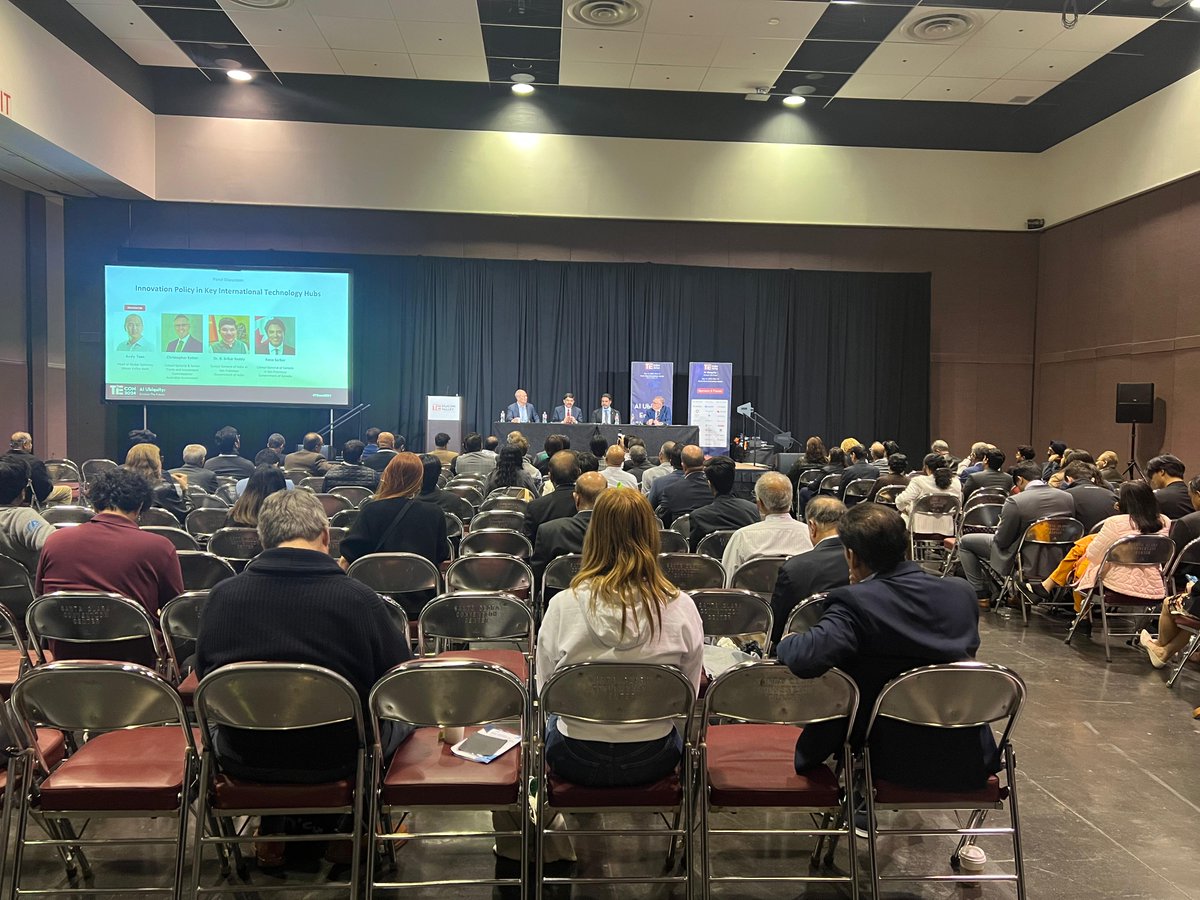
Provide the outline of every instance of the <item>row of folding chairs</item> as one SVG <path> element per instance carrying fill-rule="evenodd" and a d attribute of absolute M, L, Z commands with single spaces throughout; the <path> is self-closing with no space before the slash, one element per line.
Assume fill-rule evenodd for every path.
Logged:
<path fill-rule="evenodd" d="M 177 897 L 255 891 L 260 885 L 224 883 L 252 835 L 236 828 L 241 816 L 338 813 L 349 821 L 336 837 L 352 842 L 349 883 L 305 886 L 359 896 L 408 888 L 460 889 L 468 883 L 505 884 L 521 888 L 583 882 L 679 884 L 689 897 L 719 884 L 760 880 L 843 884 L 856 899 L 860 892 L 851 789 L 856 775 L 866 782 L 871 896 L 889 882 L 1006 880 L 1025 896 L 1014 756 L 1010 736 L 1026 696 L 1020 677 L 1003 667 L 973 662 L 924 667 L 899 676 L 885 687 L 872 711 L 860 710 L 855 682 L 837 670 L 803 681 L 775 662 L 751 662 L 717 677 L 698 706 L 693 685 L 673 666 L 590 662 L 563 668 L 548 679 L 533 707 L 526 684 L 504 667 L 477 659 L 421 658 L 392 669 L 371 690 L 365 719 L 357 691 L 341 677 L 315 665 L 240 663 L 217 669 L 199 683 L 193 700 L 199 729 L 194 733 L 180 697 L 162 677 L 145 667 L 118 663 L 58 662 L 35 668 L 14 685 L 11 705 L 24 745 L 9 761 L 12 780 L 38 788 L 5 791 L 5 813 L 18 819 L 11 881 L 17 897 L 30 847 L 52 847 L 62 851 L 68 866 L 87 870 L 85 848 L 115 841 L 104 835 L 80 837 L 71 822 L 110 816 L 175 819 L 172 837 L 151 839 L 174 848 L 171 884 L 161 886 Z M 546 770 L 543 737 L 551 716 L 586 720 L 602 726 L 655 722 L 676 727 L 684 742 L 676 773 L 650 786 L 598 788 L 572 784 Z M 947 728 L 998 726 L 1004 773 L 976 792 L 948 793 L 901 787 L 871 778 L 875 725 L 883 719 Z M 340 781 L 303 787 L 257 783 L 223 773 L 210 739 L 214 726 L 281 734 L 341 722 L 353 730 L 354 772 Z M 652 813 L 644 828 L 569 828 L 570 837 L 646 835 L 667 839 L 668 868 L 648 874 L 582 878 L 545 878 L 541 862 L 556 813 Z M 959 848 L 983 836 L 1005 835 L 1012 841 L 1014 864 L 1011 875 L 881 873 L 877 843 L 886 836 L 954 836 Z M 831 863 L 838 840 L 847 846 L 848 872 L 826 870 L 786 877 L 713 871 L 714 843 L 736 836 L 740 842 L 779 835 L 817 837 L 813 861 Z M 414 883 L 379 864 L 394 861 L 397 842 L 409 842 L 404 854 L 436 853 L 428 847 L 483 837 L 507 842 L 522 860 L 518 876 L 481 882 L 458 878 L 450 858 L 429 867 L 449 875 Z M 859 715 L 868 715 L 867 741 L 858 761 L 844 741 L 834 763 L 796 775 L 792 758 L 799 729 L 818 722 L 843 723 L 847 734 Z M 499 721 L 522 737 L 520 746 L 485 767 L 459 759 L 438 741 L 438 728 L 477 729 Z M 508 829 L 459 833 L 394 827 L 398 815 L 449 809 L 507 814 Z M 883 828 L 880 814 L 887 810 L 964 810 L 971 815 L 961 828 Z M 718 815 L 740 809 L 792 813 L 781 829 L 725 827 Z M 35 735 L 86 731 L 91 738 L 70 755 L 51 757 Z M 417 728 L 389 761 L 379 752 L 388 721 Z M 215 850 L 223 881 L 204 883 L 204 861 Z M 1008 826 L 983 828 L 982 813 L 1005 809 Z M 31 838 L 28 823 L 38 816 L 46 824 L 46 839 Z M 184 874 L 188 825 L 193 825 L 191 872 Z M 539 784 L 530 816 L 530 781 Z M 700 859 L 700 885 L 694 882 L 694 856 Z M 682 867 L 673 866 L 680 846 L 686 854 Z"/>

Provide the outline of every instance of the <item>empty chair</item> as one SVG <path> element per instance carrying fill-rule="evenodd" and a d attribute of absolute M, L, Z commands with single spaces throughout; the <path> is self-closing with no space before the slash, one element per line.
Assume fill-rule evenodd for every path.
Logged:
<path fill-rule="evenodd" d="M 223 580 L 234 576 L 236 572 L 229 563 L 212 553 L 191 551 L 179 551 L 178 556 L 185 590 L 190 591 L 207 590 Z"/>
<path fill-rule="evenodd" d="M 742 589 L 722 589 L 694 590 L 691 595 L 702 620 L 705 636 L 715 638 L 763 634 L 763 648 L 769 651 L 769 639 L 773 629 L 773 616 L 770 603 L 754 592 Z"/>
<path fill-rule="evenodd" d="M 714 874 L 712 838 L 739 835 L 743 841 L 761 835 L 816 835 L 818 840 L 810 864 L 818 864 L 824 840 L 831 841 L 824 865 L 831 866 L 837 838 L 847 838 L 849 873 L 817 872 L 788 876 L 764 875 L 761 880 L 847 884 L 852 898 L 859 896 L 850 793 L 840 787 L 838 774 L 844 772 L 849 784 L 853 765 L 849 743 L 843 739 L 834 769 L 823 763 L 798 774 L 795 769 L 795 745 L 803 725 L 842 721 L 848 735 L 857 711 L 859 695 L 855 682 L 835 668 L 814 679 L 798 679 L 783 665 L 773 662 L 745 662 L 725 672 L 710 685 L 705 697 L 699 744 L 701 862 L 706 896 L 711 885 L 756 880 L 757 867 L 739 866 L 736 874 Z M 751 832 L 735 827 L 736 818 L 723 828 L 715 827 L 714 814 L 743 809 L 787 811 L 789 819 L 777 829 L 756 824 Z M 799 814 L 821 815 L 819 826 L 792 819 Z M 771 852 L 778 852 L 778 844 L 770 843 Z"/>
<path fill-rule="evenodd" d="M 881 874 L 878 859 L 878 840 L 894 833 L 907 845 L 916 837 L 947 835 L 960 837 L 950 862 L 957 869 L 960 851 L 982 834 L 1008 835 L 1012 840 L 1013 874 L 987 873 L 985 880 L 1014 882 L 1019 900 L 1024 900 L 1026 894 L 1011 733 L 1022 708 L 1026 694 L 1025 685 L 1017 674 L 1001 666 L 976 662 L 961 662 L 918 668 L 899 675 L 883 688 L 868 721 L 863 757 L 864 776 L 867 782 L 868 844 L 873 893 L 878 898 L 884 885 L 900 882 L 968 882 L 981 880 L 975 873 L 918 875 L 901 872 Z M 980 789 L 961 791 L 924 789 L 881 778 L 874 763 L 887 749 L 885 726 L 895 735 L 895 723 L 941 728 L 950 733 L 957 729 L 988 727 L 1001 723 L 998 741 L 1003 778 L 992 775 Z M 911 827 L 906 821 L 898 821 L 896 829 L 880 827 L 879 812 L 883 810 L 956 810 L 970 812 L 964 828 Z M 1008 809 L 1009 825 L 983 828 L 986 811 Z"/>
<path fill-rule="evenodd" d="M 49 641 L 54 641 L 53 653 L 58 658 L 122 660 L 146 665 L 165 675 L 168 671 L 167 655 L 158 630 L 147 613 L 138 603 L 114 593 L 74 591 L 59 591 L 37 597 L 27 611 L 26 626 L 31 649 L 37 656 L 40 664 L 46 661 L 44 649 Z"/>
<path fill-rule="evenodd" d="M 493 509 L 480 512 L 473 517 L 471 524 L 472 531 L 503 529 L 523 533 L 525 525 L 525 516 L 523 511 L 517 511 L 502 509 Z"/>
<path fill-rule="evenodd" d="M 0 702 L 8 699 L 13 685 L 38 659 L 30 651 L 23 637 L 24 629 L 19 624 L 14 614 L 4 605 L 0 603 L 0 640 L 13 643 L 13 648 L 0 648 Z M 3 712 L 0 710 L 0 724 L 2 724 Z M 0 842 L 4 835 L 0 833 Z"/>
<path fill-rule="evenodd" d="M 329 555 L 335 559 L 340 558 L 340 547 L 342 539 L 347 535 L 349 529 L 345 527 L 339 527 L 331 525 L 328 530 L 329 538 Z"/>
<path fill-rule="evenodd" d="M 199 493 L 189 491 L 194 510 L 207 509 L 215 509 L 227 511 L 231 505 L 223 498 L 215 495 Z"/>
<path fill-rule="evenodd" d="M 783 634 L 803 634 L 819 622 L 825 613 L 825 598 L 830 595 L 826 593 L 819 593 L 805 598 L 792 607 L 792 611 L 788 614 L 787 623 L 783 628 Z"/>
<path fill-rule="evenodd" d="M 447 512 L 445 513 L 447 538 L 452 541 L 455 545 L 460 541 L 464 533 L 464 528 L 463 521 L 456 515 Z"/>
<path fill-rule="evenodd" d="M 1007 492 L 996 489 L 984 488 L 973 492 L 969 497 L 964 500 L 963 507 L 964 513 L 975 506 L 981 504 L 986 505 L 997 504 L 1002 506 L 1009 495 Z"/>
<path fill-rule="evenodd" d="M 0 602 L 10 611 L 22 633 L 25 614 L 34 597 L 32 582 L 27 569 L 18 561 L 0 554 Z"/>
<path fill-rule="evenodd" d="M 581 569 L 582 559 L 582 554 L 567 554 L 551 560 L 546 567 L 541 579 L 539 607 L 539 618 L 543 615 L 548 603 L 556 593 L 569 587 L 571 582 Z"/>
<path fill-rule="evenodd" d="M 190 706 L 198 682 L 195 675 L 186 663 L 194 654 L 199 629 L 201 612 L 209 596 L 209 590 L 185 592 L 167 603 L 160 613 L 160 624 L 169 666 L 169 676 L 176 683 L 186 705 Z"/>
<path fill-rule="evenodd" d="M 287 480 L 291 480 L 293 484 L 299 486 L 306 478 L 313 477 L 309 469 L 293 467 L 291 468 L 285 468 L 285 476 Z M 321 477 L 323 484 L 323 475 Z"/>
<path fill-rule="evenodd" d="M 739 566 L 730 579 L 730 586 L 734 588 L 743 588 L 757 593 L 768 600 L 773 594 L 780 568 L 789 557 L 780 555 L 754 557 Z"/>
<path fill-rule="evenodd" d="M 417 647 L 419 656 L 436 655 L 442 658 L 460 658 L 475 659 L 499 665 L 514 673 L 523 682 L 528 682 L 531 669 L 535 628 L 533 614 L 528 604 L 513 595 L 501 592 L 454 592 L 436 597 L 423 607 L 418 618 Z M 444 650 L 446 642 L 463 643 L 514 643 L 515 649 L 484 649 Z"/>
<path fill-rule="evenodd" d="M 224 527 L 228 517 L 228 507 L 217 507 L 215 508 L 198 508 L 191 511 L 185 519 L 184 527 L 188 532 L 201 541 L 207 540 L 211 534 Z"/>
<path fill-rule="evenodd" d="M 502 554 L 528 560 L 532 555 L 532 548 L 527 538 L 518 531 L 507 529 L 491 529 L 477 530 L 473 529 L 461 540 L 460 553 L 463 557 L 480 554 Z M 484 514 L 476 516 L 476 521 Z"/>
<path fill-rule="evenodd" d="M 104 458 L 93 459 L 85 460 L 80 467 L 80 474 L 84 484 L 90 483 L 98 474 L 119 468 L 119 464 L 112 460 Z"/>
<path fill-rule="evenodd" d="M 685 554 L 689 552 L 688 538 L 673 528 L 660 530 L 660 536 L 661 552 L 668 553 L 678 553 Z"/>
<path fill-rule="evenodd" d="M 671 523 L 670 530 L 674 531 L 683 537 L 685 541 L 685 550 L 682 552 L 686 552 L 686 542 L 690 541 L 691 535 L 691 513 L 686 513 L 673 519 Z M 662 552 L 669 552 L 665 546 Z"/>
<path fill-rule="evenodd" d="M 359 558 L 350 565 L 348 574 L 367 585 L 378 593 L 396 599 L 414 619 L 424 603 L 440 592 L 442 581 L 438 567 L 428 560 L 416 554 L 406 553 L 374 553 Z"/>
<path fill-rule="evenodd" d="M 846 487 L 844 495 L 844 501 L 847 507 L 852 506 L 866 499 L 874 487 L 876 480 L 875 478 L 857 478 L 850 482 Z"/>
<path fill-rule="evenodd" d="M 363 501 L 373 496 L 373 491 L 365 486 L 355 485 L 342 485 L 331 488 L 328 493 L 334 495 L 341 496 L 347 499 L 353 507 L 357 508 Z"/>
<path fill-rule="evenodd" d="M 1035 600 L 1028 595 L 1025 585 L 1031 582 L 1041 582 L 1051 574 L 1078 540 L 1084 536 L 1085 529 L 1080 521 L 1071 517 L 1059 516 L 1040 519 L 1030 524 L 1019 540 L 1011 568 L 1003 584 L 1001 596 L 1013 596 L 1019 600 L 1024 621 L 1028 623 L 1028 606 Z M 1073 601 L 1067 600 L 1059 604 L 1064 606 Z M 1043 602 L 1047 606 L 1055 604 Z"/>
<path fill-rule="evenodd" d="M 503 510 L 517 512 L 524 514 L 528 507 L 529 501 L 521 498 L 506 496 L 499 496 L 493 494 L 484 501 L 480 509 L 481 512 L 487 512 L 495 510 Z"/>
<path fill-rule="evenodd" d="M 719 560 L 704 556 L 682 553 L 663 553 L 658 556 L 658 565 L 668 579 L 681 590 L 689 592 L 694 590 L 724 588 L 726 574 Z"/>
<path fill-rule="evenodd" d="M 304 475 L 298 482 L 294 482 L 298 487 L 302 487 L 317 493 L 321 493 L 324 488 L 324 476 Z"/>
<path fill-rule="evenodd" d="M 719 560 L 723 558 L 724 550 L 735 532 L 731 530 L 718 530 L 711 533 L 702 538 L 697 547 L 697 553 Z"/>
<path fill-rule="evenodd" d="M 47 459 L 44 463 L 51 481 L 55 483 L 82 483 L 83 479 L 79 466 L 69 459 Z"/>
<path fill-rule="evenodd" d="M 41 513 L 47 522 L 58 527 L 68 527 L 90 521 L 94 514 L 93 510 L 83 506 L 67 505 L 48 507 Z"/>
<path fill-rule="evenodd" d="M 448 492 L 460 497 L 471 504 L 472 508 L 476 510 L 480 509 L 484 501 L 484 498 L 480 489 L 481 483 L 473 482 L 450 482 L 445 489 Z"/>
<path fill-rule="evenodd" d="M 165 509 L 154 507 L 144 509 L 139 517 L 139 524 L 142 526 L 157 526 L 174 528 L 178 528 L 180 524 L 179 520 L 171 513 Z"/>
<path fill-rule="evenodd" d="M 945 546 L 945 539 L 957 535 L 957 521 L 961 505 L 960 497 L 950 494 L 929 494 L 920 497 L 914 502 L 908 520 L 911 559 L 919 564 L 924 570 L 933 574 L 940 574 L 944 569 L 949 553 Z"/>
<path fill-rule="evenodd" d="M 331 517 L 337 513 L 344 510 L 356 508 L 355 504 L 349 499 L 343 495 L 330 493 L 321 493 L 317 492 L 316 496 L 324 509 L 327 517 Z"/>
<path fill-rule="evenodd" d="M 445 581 L 447 591 L 507 592 L 526 600 L 531 596 L 534 585 L 533 573 L 527 562 L 514 556 L 490 554 L 463 556 L 451 563 L 446 572 Z"/>
<path fill-rule="evenodd" d="M 243 563 L 257 556 L 262 550 L 257 531 L 253 528 L 232 526 L 221 528 L 211 534 L 208 541 L 208 551 L 224 559 Z"/>
<path fill-rule="evenodd" d="M 200 547 L 199 542 L 190 534 L 177 526 L 143 525 L 142 530 L 167 538 L 177 550 L 192 551 L 198 551 Z"/>

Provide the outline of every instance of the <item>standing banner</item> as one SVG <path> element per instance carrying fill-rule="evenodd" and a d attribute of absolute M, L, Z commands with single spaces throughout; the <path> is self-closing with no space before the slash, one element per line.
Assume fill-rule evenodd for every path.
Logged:
<path fill-rule="evenodd" d="M 633 361 L 631 365 L 631 381 L 630 410 L 628 422 L 632 424 L 644 424 L 654 420 L 661 424 L 673 424 L 671 406 L 674 371 L 674 364 L 670 362 L 655 362 Z"/>
<path fill-rule="evenodd" d="M 448 396 L 426 395 L 425 441 L 428 452 L 435 449 L 434 438 L 439 431 L 450 435 L 449 447 L 457 449 L 461 445 L 463 434 L 462 422 L 463 414 L 463 401 L 461 396 Z"/>
<path fill-rule="evenodd" d="M 732 364 L 715 362 L 691 362 L 689 380 L 689 413 L 688 424 L 699 426 L 699 443 L 706 455 L 728 455 L 730 444 L 729 426 L 732 385 Z"/>

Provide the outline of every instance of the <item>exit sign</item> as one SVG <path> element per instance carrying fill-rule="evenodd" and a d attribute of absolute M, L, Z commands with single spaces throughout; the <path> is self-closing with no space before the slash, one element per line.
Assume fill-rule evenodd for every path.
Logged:
<path fill-rule="evenodd" d="M 7 116 L 11 116 L 11 94 L 0 90 L 0 114 Z"/>

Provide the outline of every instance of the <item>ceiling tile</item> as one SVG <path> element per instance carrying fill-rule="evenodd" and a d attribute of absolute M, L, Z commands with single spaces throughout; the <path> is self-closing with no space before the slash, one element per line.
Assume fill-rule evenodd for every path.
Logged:
<path fill-rule="evenodd" d="M 257 11 L 242 8 L 237 11 L 230 11 L 229 16 L 249 43 L 257 45 L 283 45 L 299 47 L 328 48 L 327 41 L 309 13 L 302 9 L 286 8 L 277 10 Z"/>
<path fill-rule="evenodd" d="M 711 64 L 715 67 L 730 68 L 770 68 L 778 72 L 786 66 L 798 48 L 799 42 L 795 40 L 787 40 L 739 37 L 726 37 Z"/>
<path fill-rule="evenodd" d="M 560 29 L 549 28 L 484 25 L 482 31 L 486 55 L 490 57 L 548 59 L 557 59 L 560 54 Z"/>
<path fill-rule="evenodd" d="M 600 29 L 565 29 L 560 32 L 562 59 L 580 62 L 589 62 L 623 64 L 632 64 L 638 60 L 640 46 L 644 37 L 638 32 L 605 31 Z"/>
<path fill-rule="evenodd" d="M 1054 82 L 1017 80 L 1013 79 L 999 79 L 972 98 L 972 102 L 983 102 L 1013 105 L 1024 105 L 1058 85 Z"/>
<path fill-rule="evenodd" d="M 857 74 L 849 79 L 836 95 L 839 98 L 887 99 L 901 99 L 923 80 L 921 76 L 901 76 Z"/>
<path fill-rule="evenodd" d="M 672 34 L 708 34 L 723 35 L 729 33 L 734 19 L 734 5 L 717 0 L 654 0 L 644 30 Z"/>
<path fill-rule="evenodd" d="M 177 41 L 205 42 L 234 44 L 247 42 L 243 35 L 223 11 L 169 8 L 145 7 L 144 11 L 168 36 Z"/>
<path fill-rule="evenodd" d="M 297 0 L 297 8 L 303 9 L 314 15 L 322 15 L 389 20 L 394 18 L 393 10 L 388 0 Z"/>
<path fill-rule="evenodd" d="M 559 84 L 589 87 L 629 88 L 635 67 L 632 63 L 621 63 L 582 61 L 566 58 L 560 61 Z"/>
<path fill-rule="evenodd" d="M 1034 53 L 1007 73 L 1007 77 L 1024 80 L 1063 81 L 1078 73 L 1100 58 L 1104 54 L 1073 51 L 1051 50 L 1041 50 Z"/>
<path fill-rule="evenodd" d="M 406 52 L 407 48 L 402 39 L 400 31 L 396 23 L 383 21 L 341 17 L 315 16 L 314 20 L 332 49 L 364 50 L 382 52 Z"/>
<path fill-rule="evenodd" d="M 121 39 L 115 42 L 139 65 L 151 66 L 192 67 L 193 61 L 173 42 L 164 38 L 160 40 Z"/>
<path fill-rule="evenodd" d="M 1031 54 L 1030 49 L 991 47 L 959 47 L 954 54 L 934 71 L 933 75 L 950 77 L 988 78 L 993 79 L 1002 77 Z"/>
<path fill-rule="evenodd" d="M 772 89 L 779 70 L 774 68 L 719 68 L 714 66 L 708 70 L 701 84 L 700 91 L 711 92 L 754 93 L 760 88 Z"/>
<path fill-rule="evenodd" d="M 1151 20 L 1128 17 L 1093 15 L 1081 16 L 1075 28 L 1064 31 L 1045 45 L 1046 49 L 1085 51 L 1105 53 L 1110 52 L 1154 24 Z"/>
<path fill-rule="evenodd" d="M 489 81 L 488 62 L 483 58 L 448 56 L 433 56 L 413 54 L 411 59 L 419 78 L 426 80 L 484 82 Z"/>
<path fill-rule="evenodd" d="M 855 4 L 849 3 L 831 3 L 809 34 L 810 39 L 862 41 L 879 41 L 888 36 L 909 11 L 906 7 Z"/>
<path fill-rule="evenodd" d="M 635 67 L 630 87 L 648 89 L 698 91 L 708 69 L 700 67 L 643 65 L 639 64 Z"/>
<path fill-rule="evenodd" d="M 324 48 L 281 46 L 264 46 L 257 47 L 260 55 L 272 71 L 281 72 L 338 75 L 344 74 L 343 69 L 332 50 Z"/>
<path fill-rule="evenodd" d="M 1005 4 L 1001 4 L 1000 8 L 1018 11 L 1026 11 L 1049 12 L 1061 17 L 1064 5 L 1063 0 L 1010 0 Z M 1089 13 L 1103 1 L 1101 0 L 1077 0 L 1076 6 L 1078 13 L 1081 17 Z M 965 5 L 975 5 L 972 3 L 965 3 Z"/>
<path fill-rule="evenodd" d="M 389 0 L 396 19 L 401 22 L 412 21 L 464 22 L 479 22 L 479 12 L 475 0 Z"/>
<path fill-rule="evenodd" d="M 512 84 L 511 78 L 512 74 L 524 74 L 533 75 L 535 83 L 548 84 L 556 84 L 558 80 L 558 60 L 522 59 L 486 57 L 489 80 Z"/>
<path fill-rule="evenodd" d="M 1094 10 L 1101 15 L 1113 17 L 1140 17 L 1152 19 L 1158 19 L 1163 17 L 1181 4 L 1176 0 L 1105 0 Z"/>
<path fill-rule="evenodd" d="M 964 102 L 971 99 L 993 83 L 994 79 L 964 78 L 952 78 L 932 76 L 924 79 L 906 95 L 905 100 L 946 101 Z"/>
<path fill-rule="evenodd" d="M 916 44 L 887 42 L 879 45 L 857 71 L 862 74 L 883 75 L 906 75 L 927 76 L 953 55 L 958 48 L 936 44 Z"/>
<path fill-rule="evenodd" d="M 968 39 L 967 46 L 993 46 L 1017 48 L 1039 49 L 1063 32 L 1060 14 L 1005 10 L 997 13 L 977 32 Z"/>
<path fill-rule="evenodd" d="M 162 6 L 182 8 L 207 9 L 220 9 L 219 0 L 133 0 L 138 5 L 143 7 L 154 6 Z M 78 6 L 82 2 L 96 2 L 115 3 L 119 0 L 71 0 L 72 4 Z"/>
<path fill-rule="evenodd" d="M 484 50 L 482 36 L 478 25 L 467 23 L 450 23 L 406 22 L 401 25 L 401 35 L 408 50 L 411 54 L 466 56 L 484 57 Z"/>
<path fill-rule="evenodd" d="M 792 70 L 840 72 L 850 73 L 855 72 L 862 63 L 875 50 L 875 45 L 871 43 L 844 41 L 805 40 L 786 67 Z"/>
<path fill-rule="evenodd" d="M 760 37 L 764 38 L 801 40 L 808 36 L 816 22 L 820 19 L 828 4 L 824 2 L 807 2 L 803 0 L 741 0 L 736 5 L 736 13 L 729 21 L 726 34 L 734 36 Z"/>
<path fill-rule="evenodd" d="M 159 26 L 130 0 L 124 0 L 120 3 L 106 4 L 80 4 L 75 7 L 106 35 L 114 40 L 123 39 L 146 40 L 163 40 L 167 37 Z"/>
<path fill-rule="evenodd" d="M 337 50 L 333 52 L 346 75 L 381 77 L 416 78 L 418 74 L 408 54 L 398 53 L 386 53 L 367 51 Z"/>
<path fill-rule="evenodd" d="M 709 66 L 721 44 L 721 37 L 711 35 L 670 35 L 646 32 L 642 37 L 638 59 L 639 63 L 649 65 L 680 66 Z"/>
<path fill-rule="evenodd" d="M 563 0 L 478 0 L 478 20 L 485 24 L 497 24 L 523 26 L 561 27 L 563 12 Z"/>
<path fill-rule="evenodd" d="M 214 69 L 242 68 L 254 71 L 265 71 L 270 69 L 254 48 L 248 45 L 225 45 L 217 46 L 207 43 L 178 42 L 178 46 L 201 68 Z"/>
<path fill-rule="evenodd" d="M 796 92 L 804 96 L 834 96 L 850 76 L 843 73 L 801 72 L 784 71 L 775 81 L 775 92 L 784 94 Z M 795 88 L 803 88 L 799 91 L 794 91 Z"/>
<path fill-rule="evenodd" d="M 940 46 L 952 46 L 964 44 L 975 33 L 996 15 L 997 11 L 992 9 L 973 9 L 957 7 L 931 6 L 918 6 L 907 13 L 887 38 L 888 42 L 898 42 L 917 43 Z M 965 17 L 973 22 L 973 28 L 957 37 L 949 37 L 933 42 L 911 36 L 908 32 L 909 28 L 918 22 L 931 18 L 940 16 Z"/>

